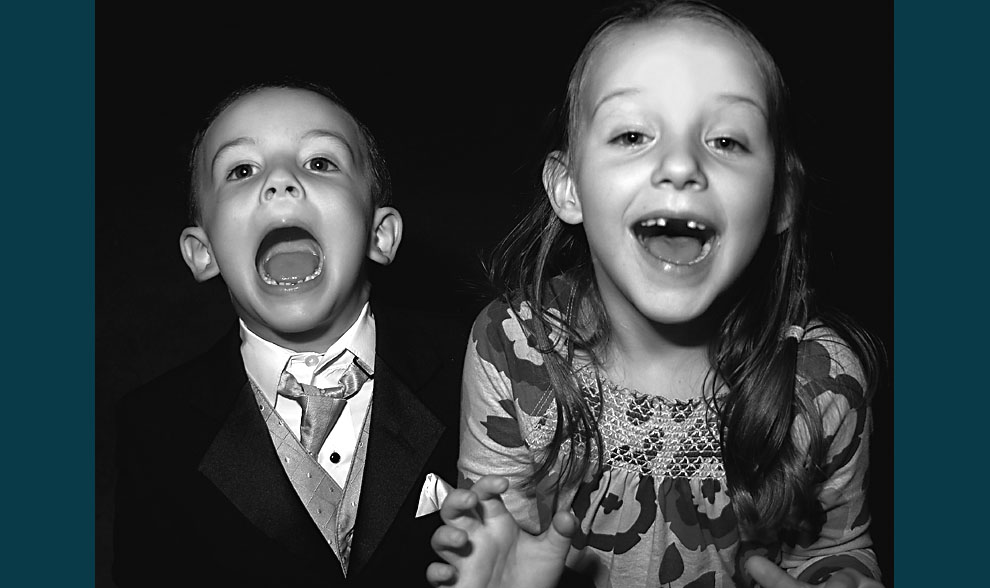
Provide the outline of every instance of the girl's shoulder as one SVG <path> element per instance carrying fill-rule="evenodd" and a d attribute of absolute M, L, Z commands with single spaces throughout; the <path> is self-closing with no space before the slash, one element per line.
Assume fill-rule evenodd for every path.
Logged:
<path fill-rule="evenodd" d="M 539 333 L 545 332 L 537 324 L 532 305 L 526 301 L 511 303 L 503 299 L 496 299 L 483 308 L 474 321 L 471 338 L 478 347 L 479 355 L 490 362 L 504 364 L 528 363 L 537 366 L 543 366 L 543 352 L 549 346 L 538 344 Z M 555 308 L 547 308 L 543 312 L 559 317 L 559 311 Z M 513 366 L 505 364 L 506 369 Z M 554 339 L 552 332 L 549 336 Z"/>
<path fill-rule="evenodd" d="M 872 392 L 861 355 L 865 351 L 856 347 L 844 338 L 834 329 L 820 322 L 813 322 L 806 328 L 804 336 L 799 343 L 797 353 L 796 374 L 797 384 L 807 390 L 820 403 L 826 399 L 822 397 L 829 394 L 831 398 L 841 398 L 853 408 L 869 403 Z"/>
<path fill-rule="evenodd" d="M 542 310 L 545 320 L 539 326 L 534 303 L 518 293 L 498 297 L 485 306 L 476 317 L 472 329 L 472 339 L 479 342 L 487 342 L 499 348 L 504 348 L 507 343 L 520 348 L 524 342 L 529 349 L 537 354 L 537 340 L 544 331 L 541 326 L 554 323 L 563 319 L 563 311 L 571 285 L 570 281 L 559 275 L 551 280 L 549 290 L 551 294 Z M 559 333 L 556 329 L 546 334 L 555 342 L 559 340 Z M 527 352 L 526 357 L 532 355 Z"/>

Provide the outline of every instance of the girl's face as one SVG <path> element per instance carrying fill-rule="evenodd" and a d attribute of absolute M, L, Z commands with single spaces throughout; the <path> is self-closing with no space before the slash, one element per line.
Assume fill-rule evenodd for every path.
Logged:
<path fill-rule="evenodd" d="M 774 172 L 774 150 L 768 127 L 768 109 L 763 82 L 750 50 L 728 32 L 708 24 L 682 20 L 625 27 L 599 48 L 590 60 L 580 97 L 578 126 L 566 170 L 547 185 L 558 216 L 567 223 L 583 223 L 589 243 L 597 282 L 612 323 L 617 326 L 645 318 L 654 323 L 675 324 L 699 317 L 741 274 L 754 255 L 767 227 L 771 212 Z"/>

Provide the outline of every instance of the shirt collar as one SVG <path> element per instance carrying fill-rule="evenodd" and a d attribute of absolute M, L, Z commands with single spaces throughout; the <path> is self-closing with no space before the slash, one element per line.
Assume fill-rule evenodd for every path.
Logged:
<path fill-rule="evenodd" d="M 241 340 L 241 353 L 247 375 L 255 382 L 272 405 L 275 405 L 275 393 L 281 373 L 292 356 L 297 355 L 319 355 L 321 364 L 331 362 L 344 352 L 348 350 L 358 358 L 373 376 L 375 364 L 375 350 L 376 334 L 374 318 L 370 310 L 370 303 L 366 302 L 358 317 L 345 333 L 322 354 L 308 353 L 299 354 L 262 338 L 250 330 L 243 321 L 239 319 L 239 325 Z"/>

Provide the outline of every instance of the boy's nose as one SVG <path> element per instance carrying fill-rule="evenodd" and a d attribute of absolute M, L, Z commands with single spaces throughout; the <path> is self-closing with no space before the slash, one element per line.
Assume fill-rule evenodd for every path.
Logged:
<path fill-rule="evenodd" d="M 293 197 L 300 197 L 302 193 L 301 189 L 295 185 L 291 184 L 287 184 L 282 186 L 270 185 L 265 189 L 264 194 L 265 198 L 270 200 L 280 195 L 283 195 Z"/>
<path fill-rule="evenodd" d="M 278 197 L 285 196 L 298 198 L 304 196 L 303 190 L 301 185 L 296 178 L 289 170 L 281 169 L 276 169 L 271 172 L 266 181 L 263 192 L 263 199 L 270 200 Z"/>

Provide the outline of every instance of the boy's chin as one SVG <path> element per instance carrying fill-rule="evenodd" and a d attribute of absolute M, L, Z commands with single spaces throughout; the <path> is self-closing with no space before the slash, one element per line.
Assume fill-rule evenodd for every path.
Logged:
<path fill-rule="evenodd" d="M 269 308 L 254 316 L 252 320 L 248 320 L 245 313 L 239 313 L 249 328 L 261 337 L 284 347 L 298 351 L 322 351 L 342 335 L 356 320 L 364 303 L 358 299 L 317 313 L 311 308 Z"/>

